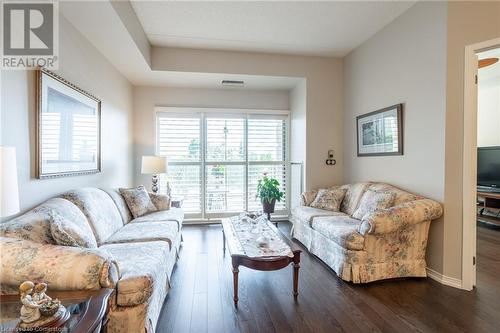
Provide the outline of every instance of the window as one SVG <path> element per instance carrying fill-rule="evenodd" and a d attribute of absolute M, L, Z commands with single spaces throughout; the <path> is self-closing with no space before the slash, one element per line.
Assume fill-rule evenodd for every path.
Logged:
<path fill-rule="evenodd" d="M 201 116 L 195 114 L 186 116 L 180 115 L 159 116 L 157 120 L 157 151 L 159 155 L 166 156 L 169 163 L 168 172 L 172 196 L 184 196 L 184 208 L 186 212 L 193 213 L 201 213 L 201 148 L 200 144 L 201 138 Z M 166 179 L 163 175 L 160 179 L 160 192 L 166 193 Z"/>
<path fill-rule="evenodd" d="M 168 178 L 173 196 L 184 196 L 184 207 L 187 217 L 218 217 L 232 214 L 246 210 L 255 211 L 261 209 L 261 204 L 255 197 L 258 180 L 266 173 L 278 179 L 285 194 L 285 199 L 276 204 L 276 212 L 286 213 L 287 209 L 286 189 L 287 161 L 287 114 L 254 113 L 237 110 L 233 112 L 217 112 L 211 109 L 188 109 L 170 108 L 158 108 L 157 117 L 157 153 L 166 156 L 169 164 L 167 176 L 160 177 L 160 192 L 165 192 Z"/>

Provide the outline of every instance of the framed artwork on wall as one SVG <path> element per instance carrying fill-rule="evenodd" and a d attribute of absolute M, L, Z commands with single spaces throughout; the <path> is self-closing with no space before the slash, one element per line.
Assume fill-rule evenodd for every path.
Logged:
<path fill-rule="evenodd" d="M 357 117 L 357 156 L 378 156 L 403 155 L 403 137 L 402 116 L 403 104 L 397 104 L 392 106 L 362 115 Z"/>
<path fill-rule="evenodd" d="M 100 128 L 101 120 L 101 101 L 87 92 L 81 89 L 57 75 L 45 69 L 39 69 L 37 73 L 37 106 L 36 110 L 37 148 L 36 169 L 37 177 L 41 179 L 97 173 L 101 171 L 101 153 L 100 144 L 101 132 Z"/>

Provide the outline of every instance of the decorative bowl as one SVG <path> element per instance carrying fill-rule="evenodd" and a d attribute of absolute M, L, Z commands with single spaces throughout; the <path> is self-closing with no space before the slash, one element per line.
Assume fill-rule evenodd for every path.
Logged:
<path fill-rule="evenodd" d="M 39 309 L 40 309 L 40 313 L 44 316 L 52 316 L 57 313 L 58 310 L 61 304 L 60 301 L 56 300 L 53 300 L 41 305 Z"/>

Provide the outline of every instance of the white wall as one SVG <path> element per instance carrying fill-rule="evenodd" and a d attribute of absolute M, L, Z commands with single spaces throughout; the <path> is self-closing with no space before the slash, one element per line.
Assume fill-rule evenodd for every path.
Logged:
<path fill-rule="evenodd" d="M 446 126 L 444 130 L 446 134 L 445 189 L 445 198 L 443 240 L 443 273 L 447 276 L 461 278 L 462 264 L 462 257 L 463 185 L 463 166 L 464 106 L 464 72 L 465 54 L 464 50 L 466 46 L 500 37 L 500 1 L 449 1 L 448 6 L 447 29 L 447 58 L 446 73 L 447 77 L 446 116 Z"/>
<path fill-rule="evenodd" d="M 496 146 L 500 146 L 500 84 L 483 86 L 480 81 L 478 88 L 478 132 L 477 143 L 478 147 Z"/>
<path fill-rule="evenodd" d="M 250 75 L 277 76 L 304 78 L 306 82 L 306 132 L 305 149 L 307 164 L 305 175 L 305 188 L 310 189 L 343 183 L 343 133 L 342 112 L 343 104 L 342 59 L 334 58 L 242 52 L 152 47 L 152 69 L 156 71 L 173 71 L 203 73 L 220 73 Z M 325 161 L 329 149 L 336 150 L 337 166 L 326 166 Z"/>
<path fill-rule="evenodd" d="M 53 196 L 70 189 L 88 186 L 104 187 L 132 185 L 132 88 L 128 81 L 61 15 L 60 20 L 60 42 L 59 69 L 56 73 L 102 100 L 102 172 L 94 175 L 39 180 L 35 178 L 35 71 L 2 70 L 1 103 L 2 118 L 1 125 L 1 133 L 2 145 L 16 147 L 21 210 L 26 210 Z"/>
<path fill-rule="evenodd" d="M 401 188 L 444 202 L 445 142 L 446 89 L 447 23 L 447 4 L 443 2 L 422 2 L 415 5 L 347 56 L 344 61 L 344 173 L 346 182 L 369 180 L 386 182 Z M 357 157 L 356 146 L 356 116 L 398 103 L 404 103 L 403 118 L 403 132 L 404 156 L 371 157 Z M 442 236 L 443 230 L 443 219 L 433 222 L 431 228 L 428 255 L 428 266 L 442 272 L 443 262 Z"/>
<path fill-rule="evenodd" d="M 307 81 L 304 79 L 299 82 L 295 88 L 290 91 L 290 108 L 291 112 L 290 127 L 290 162 L 299 162 L 306 163 L 307 117 Z"/>
<path fill-rule="evenodd" d="M 134 181 L 136 185 L 143 184 L 147 186 L 151 183 L 150 176 L 140 174 L 141 155 L 154 155 L 155 151 L 155 133 L 156 131 L 155 106 L 200 107 L 208 107 L 255 109 L 289 110 L 289 93 L 285 90 L 267 90 L 263 91 L 257 90 L 239 89 L 201 89 L 162 87 L 134 87 Z"/>

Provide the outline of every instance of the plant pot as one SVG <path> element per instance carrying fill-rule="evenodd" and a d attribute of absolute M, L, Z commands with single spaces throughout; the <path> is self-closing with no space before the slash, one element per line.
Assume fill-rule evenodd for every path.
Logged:
<path fill-rule="evenodd" d="M 264 213 L 269 214 L 274 213 L 275 206 L 276 200 L 277 199 L 274 199 L 270 202 L 266 201 L 268 200 L 264 200 L 262 201 L 263 211 Z"/>

